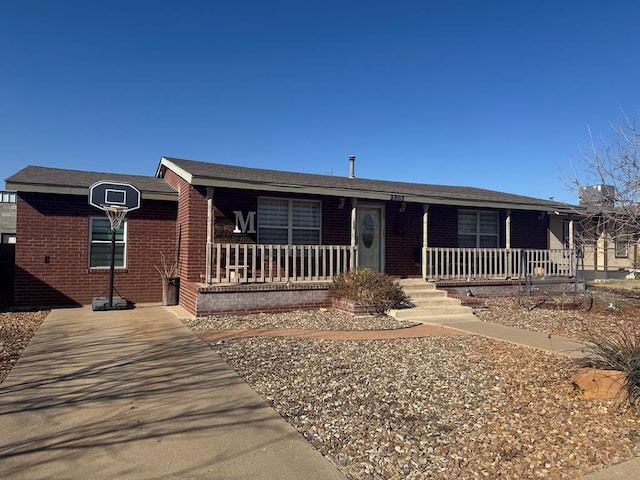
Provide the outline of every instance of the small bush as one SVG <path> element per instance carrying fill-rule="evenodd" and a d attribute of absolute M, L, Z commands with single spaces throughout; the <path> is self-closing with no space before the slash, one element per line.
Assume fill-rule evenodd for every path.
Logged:
<path fill-rule="evenodd" d="M 362 305 L 371 305 L 379 312 L 384 312 L 393 308 L 401 308 L 410 306 L 409 298 L 404 292 L 399 283 L 383 273 L 364 268 L 349 271 L 336 277 L 330 287 L 329 291 L 332 298 L 349 300 Z"/>
<path fill-rule="evenodd" d="M 640 333 L 630 329 L 621 329 L 616 331 L 589 335 L 585 342 L 587 356 L 586 363 L 590 366 L 603 369 L 621 371 L 624 375 L 625 381 L 622 389 L 626 397 L 621 400 L 632 406 L 640 407 Z"/>

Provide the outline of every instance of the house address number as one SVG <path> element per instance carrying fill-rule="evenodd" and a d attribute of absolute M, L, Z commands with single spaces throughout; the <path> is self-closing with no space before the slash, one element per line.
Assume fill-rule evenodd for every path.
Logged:
<path fill-rule="evenodd" d="M 390 198 L 391 201 L 404 201 L 404 195 L 391 195 Z"/>

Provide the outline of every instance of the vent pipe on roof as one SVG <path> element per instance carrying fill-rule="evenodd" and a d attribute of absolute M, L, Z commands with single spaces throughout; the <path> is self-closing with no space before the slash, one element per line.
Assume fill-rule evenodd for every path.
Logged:
<path fill-rule="evenodd" d="M 355 155 L 350 155 L 349 157 L 350 167 L 350 171 L 349 178 L 355 178 Z"/>

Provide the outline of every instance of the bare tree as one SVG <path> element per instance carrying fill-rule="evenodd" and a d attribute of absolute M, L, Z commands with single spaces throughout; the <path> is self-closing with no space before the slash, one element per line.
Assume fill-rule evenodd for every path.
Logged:
<path fill-rule="evenodd" d="M 583 149 L 579 162 L 579 172 L 575 168 L 570 188 L 579 194 L 581 208 L 578 213 L 585 219 L 582 223 L 585 240 L 596 238 L 604 232 L 616 239 L 638 240 L 640 231 L 640 132 L 636 126 L 634 118 L 624 115 L 624 122 L 620 124 L 612 124 L 613 139 L 610 143 L 603 140 L 598 144 L 589 131 L 590 142 L 587 148 Z"/>

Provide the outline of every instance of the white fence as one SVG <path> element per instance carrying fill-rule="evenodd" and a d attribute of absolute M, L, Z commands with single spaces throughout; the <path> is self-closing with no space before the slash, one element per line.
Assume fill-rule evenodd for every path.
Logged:
<path fill-rule="evenodd" d="M 357 247 L 346 245 L 275 245 L 253 244 L 211 244 L 211 273 L 209 283 L 233 282 L 246 283 L 254 283 L 300 281 L 330 281 L 336 276 L 353 268 L 357 265 Z"/>
<path fill-rule="evenodd" d="M 423 277 L 430 280 L 439 279 L 454 279 L 469 280 L 473 279 L 522 278 L 532 275 L 544 277 L 563 276 L 574 276 L 576 268 L 575 254 L 573 250 L 557 249 L 559 250 L 479 248 L 444 248 L 424 247 L 422 253 Z"/>
<path fill-rule="evenodd" d="M 210 244 L 211 265 L 208 283 L 260 283 L 298 281 L 330 281 L 336 276 L 354 268 L 357 264 L 357 247 L 346 245 L 275 245 L 253 244 Z M 520 278 L 528 276 L 553 277 L 570 277 L 575 275 L 576 265 L 575 250 L 468 248 L 443 248 L 427 247 L 422 249 L 423 277 L 428 280 L 449 279 L 470 280 Z"/>

